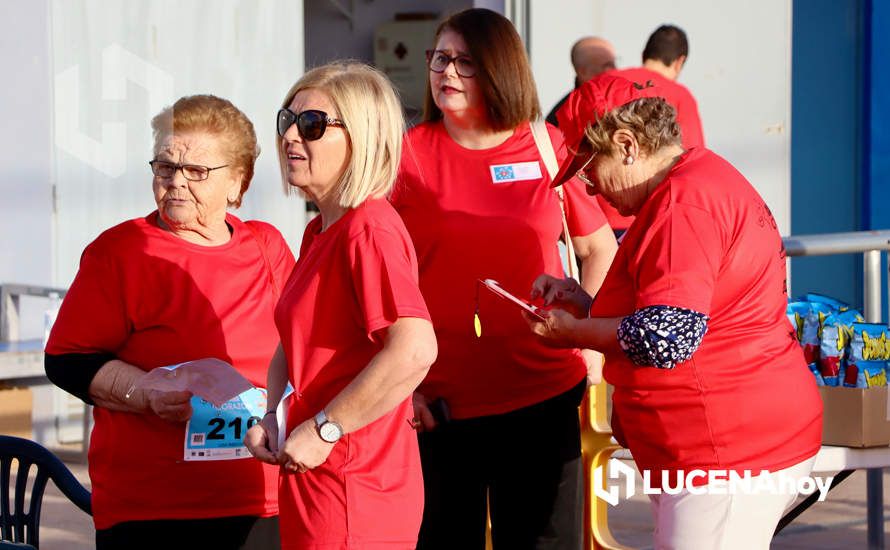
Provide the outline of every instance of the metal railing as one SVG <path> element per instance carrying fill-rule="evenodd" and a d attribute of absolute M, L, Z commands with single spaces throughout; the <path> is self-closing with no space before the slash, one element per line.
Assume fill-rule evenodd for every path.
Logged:
<path fill-rule="evenodd" d="M 43 340 L 39 339 L 22 340 L 21 317 L 21 297 L 63 299 L 68 290 L 64 288 L 12 283 L 0 283 L 0 384 L 29 387 L 35 392 L 35 400 L 32 409 L 32 421 L 33 439 L 50 448 L 60 457 L 86 463 L 91 429 L 91 411 L 89 405 L 83 404 L 83 417 L 81 425 L 82 445 L 79 451 L 57 448 L 60 442 L 59 429 L 59 412 L 52 393 L 56 391 L 46 377 L 43 365 Z"/>
<path fill-rule="evenodd" d="M 866 321 L 872 323 L 882 323 L 881 301 L 881 252 L 890 250 L 890 230 L 793 236 L 787 237 L 783 239 L 787 256 L 793 257 L 863 253 L 863 315 Z M 883 508 L 883 468 L 867 469 L 867 502 L 868 548 L 873 549 L 881 549 L 885 547 Z M 890 275 L 885 284 L 890 285 Z M 890 315 L 885 319 L 890 320 Z"/>
<path fill-rule="evenodd" d="M 26 296 L 63 298 L 67 291 L 66 289 L 32 285 L 9 283 L 1 283 L 0 288 L 0 342 L 14 342 L 20 340 L 20 296 Z"/>

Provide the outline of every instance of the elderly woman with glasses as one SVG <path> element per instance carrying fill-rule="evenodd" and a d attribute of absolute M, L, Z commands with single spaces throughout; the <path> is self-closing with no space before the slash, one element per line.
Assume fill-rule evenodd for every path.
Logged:
<path fill-rule="evenodd" d="M 439 342 L 439 357 L 414 397 L 423 465 L 426 499 L 419 548 L 468 549 L 485 548 L 486 508 L 490 511 L 494 548 L 578 548 L 581 529 L 580 444 L 577 408 L 586 387 L 586 363 L 581 351 L 550 348 L 530 337 L 520 313 L 479 285 L 480 280 L 493 279 L 510 292 L 526 291 L 541 271 L 561 276 L 564 272 L 557 246 L 564 229 L 560 197 L 550 187 L 548 155 L 556 162 L 566 154 L 559 131 L 540 122 L 540 106 L 523 44 L 510 21 L 487 9 L 470 9 L 451 16 L 439 26 L 428 60 L 429 81 L 424 122 L 407 133 L 399 178 L 392 200 L 411 233 L 420 263 L 420 286 L 427 299 Z M 585 196 L 580 181 L 566 185 L 564 208 L 570 236 L 581 262 L 581 284 L 594 295 L 616 250 L 615 239 L 599 207 Z M 478 336 L 474 330 L 474 313 L 480 322 Z"/>
<path fill-rule="evenodd" d="M 278 115 L 279 153 L 285 190 L 295 189 L 318 206 L 320 213 L 306 229 L 298 261 L 276 309 L 276 321 L 282 344 L 268 371 L 269 400 L 267 416 L 247 433 L 247 445 L 258 459 L 282 466 L 280 488 L 282 547 L 296 550 L 362 548 L 366 549 L 414 549 L 421 518 L 423 489 L 417 441 L 410 422 L 413 414 L 410 396 L 436 357 L 435 335 L 418 285 L 417 260 L 406 227 L 386 199 L 398 171 L 404 122 L 397 96 L 384 74 L 364 64 L 338 61 L 309 71 L 288 91 Z M 287 381 L 295 388 L 294 398 L 288 406 L 286 441 L 279 449 L 275 411 Z"/>
<path fill-rule="evenodd" d="M 229 101 L 209 95 L 182 97 L 151 120 L 155 139 L 152 186 L 157 209 L 146 217 L 127 221 L 105 231 L 84 250 L 76 277 L 62 305 L 46 347 L 47 376 L 60 387 L 95 406 L 89 460 L 97 548 L 276 548 L 278 544 L 277 468 L 246 459 L 240 430 L 263 414 L 261 394 L 251 410 L 224 406 L 217 411 L 187 391 L 154 391 L 137 385 L 148 370 L 204 358 L 224 359 L 256 386 L 264 387 L 268 365 L 279 343 L 272 316 L 277 296 L 295 261 L 280 233 L 267 223 L 240 220 L 226 210 L 239 206 L 250 183 L 259 151 L 251 121 Z"/>
<path fill-rule="evenodd" d="M 613 75 L 598 76 L 574 92 L 558 114 L 567 142 L 579 155 L 569 158 L 554 182 L 557 186 L 576 173 L 587 185 L 589 194 L 599 194 L 623 215 L 635 215 L 599 293 L 594 299 L 573 282 L 544 274 L 534 283 L 533 294 L 556 308 L 544 313 L 544 321 L 527 317 L 533 331 L 555 346 L 593 347 L 606 353 L 605 379 L 614 386 L 612 425 L 617 440 L 630 449 L 640 472 L 648 471 L 653 486 L 676 490 L 650 497 L 655 518 L 655 548 L 712 548 L 767 549 L 781 514 L 797 495 L 782 490 L 810 473 L 821 439 L 821 401 L 785 313 L 787 298 L 784 247 L 770 210 L 751 184 L 723 158 L 704 148 L 683 149 L 675 111 L 654 88 L 645 88 Z M 752 476 L 750 488 L 787 479 L 780 494 L 744 489 L 726 490 L 729 473 Z"/>

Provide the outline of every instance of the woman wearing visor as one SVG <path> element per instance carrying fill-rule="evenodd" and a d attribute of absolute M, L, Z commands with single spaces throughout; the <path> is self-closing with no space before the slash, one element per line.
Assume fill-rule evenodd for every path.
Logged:
<path fill-rule="evenodd" d="M 591 346 L 606 353 L 605 379 L 614 386 L 612 426 L 616 439 L 630 450 L 640 472 L 648 470 L 654 486 L 686 487 L 677 494 L 650 495 L 656 525 L 655 548 L 767 549 L 783 510 L 793 502 L 797 491 L 773 493 L 726 489 L 727 471 L 758 476 L 765 470 L 778 487 L 797 486 L 798 479 L 808 476 L 820 447 L 822 403 L 785 313 L 787 300 L 784 246 L 769 208 L 748 181 L 724 159 L 704 148 L 683 149 L 674 109 L 652 88 L 645 88 L 613 75 L 596 76 L 572 94 L 558 114 L 568 144 L 579 154 L 567 161 L 554 182 L 559 185 L 575 174 L 623 215 L 635 215 L 596 299 L 572 282 L 545 273 L 535 282 L 532 293 L 554 307 L 543 322 L 528 318 L 533 331 L 551 344 L 570 348 Z M 684 476 L 697 469 L 709 474 L 697 477 Z M 724 480 L 708 484 L 711 473 Z M 752 488 L 764 478 L 753 478 Z"/>
<path fill-rule="evenodd" d="M 520 313 L 480 286 L 478 280 L 495 279 L 505 290 L 524 293 L 541 271 L 562 277 L 563 269 L 557 246 L 563 228 L 559 197 L 550 187 L 550 178 L 529 122 L 540 117 L 537 93 L 523 45 L 511 22 L 487 9 L 470 9 L 452 16 L 440 25 L 428 56 L 429 82 L 424 121 L 406 135 L 399 179 L 392 200 L 413 238 L 420 265 L 420 284 L 436 328 L 440 356 L 414 397 L 422 456 L 426 499 L 419 549 L 484 549 L 487 508 L 490 512 L 494 548 L 579 548 L 583 502 L 580 490 L 580 441 L 577 409 L 586 386 L 586 362 L 579 351 L 555 349 L 531 338 Z M 617 246 L 600 208 L 585 196 L 580 181 L 566 185 L 565 210 L 570 233 L 580 260 L 582 285 L 595 295 Z M 559 159 L 566 155 L 558 129 L 542 126 L 542 139 L 550 141 Z M 474 313 L 479 315 L 481 334 L 474 331 Z"/>
<path fill-rule="evenodd" d="M 280 497 L 282 548 L 295 550 L 362 549 L 411 549 L 415 547 L 423 503 L 423 486 L 410 396 L 437 355 L 435 337 L 417 279 L 417 260 L 405 226 L 385 197 L 397 175 L 404 125 L 400 105 L 389 81 L 378 71 L 360 63 L 342 62 L 318 67 L 306 73 L 289 91 L 278 114 L 279 157 L 286 190 L 296 189 L 319 207 L 320 213 L 306 228 L 298 260 L 274 314 L 282 344 L 269 369 L 268 415 L 247 433 L 247 446 L 259 460 L 281 464 Z M 275 411 L 287 381 L 296 390 L 287 413 L 287 438 L 278 450 Z"/>

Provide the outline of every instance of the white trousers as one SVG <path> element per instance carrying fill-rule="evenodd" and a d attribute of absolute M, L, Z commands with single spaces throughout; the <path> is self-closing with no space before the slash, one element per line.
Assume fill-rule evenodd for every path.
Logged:
<path fill-rule="evenodd" d="M 776 527 L 784 512 L 795 500 L 797 494 L 746 493 L 738 490 L 732 494 L 692 494 L 685 489 L 678 494 L 649 495 L 655 523 L 654 545 L 657 550 L 768 550 Z M 813 457 L 788 468 L 766 475 L 798 479 L 809 476 L 815 461 Z M 761 476 L 754 476 L 752 486 L 756 488 Z"/>

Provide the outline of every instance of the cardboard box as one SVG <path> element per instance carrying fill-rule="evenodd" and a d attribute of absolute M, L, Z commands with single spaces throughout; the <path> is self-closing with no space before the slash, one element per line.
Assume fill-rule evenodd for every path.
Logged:
<path fill-rule="evenodd" d="M 876 447 L 890 445 L 890 409 L 888 409 L 888 386 L 869 388 L 819 387 L 823 402 L 823 444 L 850 447 Z"/>
<path fill-rule="evenodd" d="M 33 402 L 32 391 L 27 388 L 0 387 L 0 434 L 32 439 L 32 412 Z"/>

